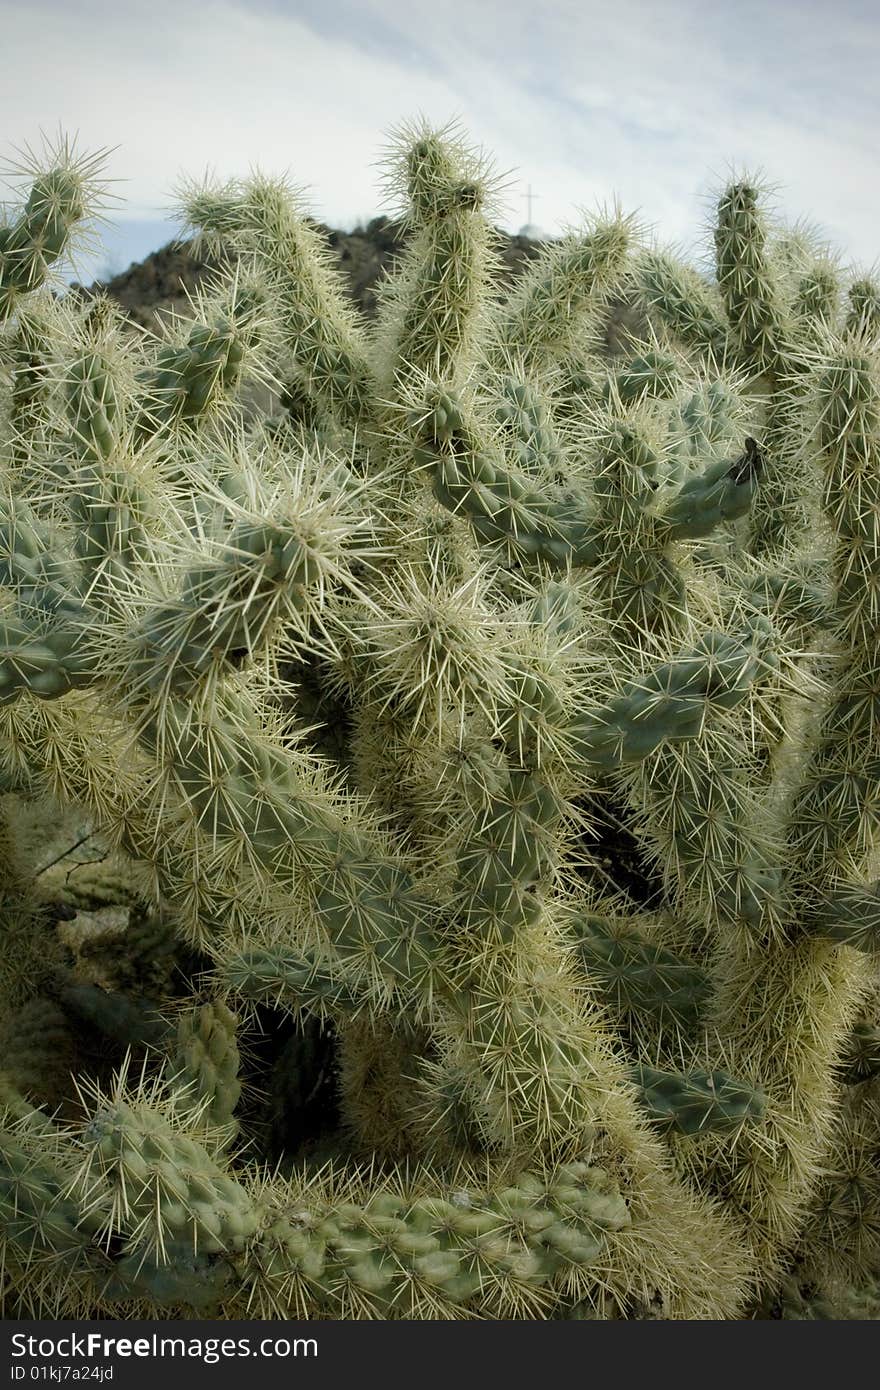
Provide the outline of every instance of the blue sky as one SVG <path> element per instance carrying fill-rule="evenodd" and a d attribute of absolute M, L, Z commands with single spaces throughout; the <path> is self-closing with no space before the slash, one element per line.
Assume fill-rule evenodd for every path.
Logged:
<path fill-rule="evenodd" d="M 706 250 L 712 196 L 732 167 L 764 172 L 780 216 L 811 221 L 855 265 L 869 267 L 880 252 L 880 186 L 876 143 L 880 106 L 877 66 L 880 9 L 873 0 L 731 0 L 725 5 L 706 0 L 542 0 L 242 0 L 153 0 L 147 4 L 100 0 L 0 0 L 5 77 L 0 87 L 0 158 L 63 129 L 84 150 L 114 146 L 105 168 L 120 202 L 102 236 L 105 250 L 80 262 L 81 277 L 127 265 L 168 240 L 177 228 L 166 218 L 172 189 L 181 174 L 235 176 L 256 165 L 267 172 L 287 172 L 306 190 L 313 214 L 332 225 L 349 227 L 384 210 L 377 162 L 393 126 L 422 114 L 440 125 L 454 117 L 509 175 L 507 205 L 498 222 L 513 231 L 526 221 L 526 186 L 535 188 L 534 221 L 551 234 L 577 223 L 580 211 L 617 198 L 666 240 Z"/>

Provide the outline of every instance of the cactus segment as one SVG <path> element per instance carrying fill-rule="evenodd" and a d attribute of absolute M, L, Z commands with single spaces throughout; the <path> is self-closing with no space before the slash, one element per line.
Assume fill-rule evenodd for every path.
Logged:
<path fill-rule="evenodd" d="M 783 308 L 778 300 L 777 288 L 767 263 L 765 246 L 767 234 L 756 188 L 746 180 L 731 185 L 725 190 L 718 204 L 718 218 L 715 236 L 717 279 L 731 325 L 746 362 L 758 372 L 772 372 L 780 366 L 783 336 Z"/>
<path fill-rule="evenodd" d="M 635 272 L 640 290 L 648 307 L 668 330 L 686 345 L 720 363 L 730 354 L 730 332 L 717 297 L 710 289 L 703 278 L 668 253 L 653 251 L 645 253 L 637 260 Z"/>
<path fill-rule="evenodd" d="M 810 921 L 809 928 L 812 933 L 843 943 L 865 952 L 876 952 L 880 947 L 880 881 L 866 887 L 850 886 L 840 889 L 820 903 Z"/>
<path fill-rule="evenodd" d="M 615 934 L 606 920 L 594 914 L 575 919 L 574 932 L 578 954 L 589 978 L 598 982 L 615 1011 L 638 1018 L 646 1014 L 689 1034 L 694 1034 L 710 993 L 710 980 L 707 971 L 632 933 Z"/>
<path fill-rule="evenodd" d="M 866 1022 L 860 1022 L 854 1027 L 841 1058 L 840 1071 L 842 1080 L 848 1085 L 857 1085 L 875 1078 L 880 1072 L 880 1028 Z"/>
<path fill-rule="evenodd" d="M 692 538 L 709 534 L 723 522 L 734 520 L 748 513 L 758 485 L 762 462 L 760 450 L 754 438 L 746 438 L 743 453 L 735 460 L 720 460 L 712 464 L 701 474 L 688 479 L 679 489 L 674 499 L 664 510 L 663 519 L 676 539 Z"/>
<path fill-rule="evenodd" d="M 643 761 L 664 743 L 687 741 L 699 736 L 707 704 L 731 710 L 747 698 L 754 678 L 774 662 L 768 645 L 769 627 L 758 614 L 745 644 L 732 635 L 714 632 L 703 637 L 693 651 L 659 667 L 640 680 L 627 683 L 620 695 L 601 710 L 587 711 L 569 725 L 572 754 L 587 766 L 609 769 Z"/>
<path fill-rule="evenodd" d="M 171 1086 L 181 1088 L 190 1098 L 199 1122 L 206 1125 L 227 1144 L 233 1140 L 239 1128 L 233 1114 L 241 1094 L 239 1076 L 240 1058 L 236 1040 L 237 1018 L 221 1001 L 214 1001 L 182 1014 L 179 1020 L 176 1043 L 170 1064 Z"/>
<path fill-rule="evenodd" d="M 576 501 L 547 497 L 481 451 L 477 436 L 467 425 L 460 406 L 449 393 L 441 393 L 426 419 L 417 413 L 413 418 L 422 431 L 416 461 L 431 469 L 433 490 L 438 500 L 452 511 L 465 513 L 481 540 L 505 542 L 513 554 L 529 559 L 541 559 L 556 567 L 591 564 L 598 555 L 598 538 L 589 516 L 580 510 Z"/>
<path fill-rule="evenodd" d="M 434 1306 L 439 1313 L 476 1306 L 483 1299 L 499 1311 L 514 1304 L 531 1290 L 541 1290 L 564 1272 L 584 1269 L 601 1260 L 606 1234 L 627 1229 L 630 1215 L 607 1173 L 579 1162 L 562 1166 L 549 1180 L 534 1172 L 514 1173 L 504 1187 L 482 1192 L 462 1183 L 448 1194 L 411 1199 L 381 1190 L 363 1205 L 350 1201 L 324 1213 L 303 1210 L 293 1219 L 282 1210 L 271 1216 L 255 1253 L 260 1262 L 263 1297 L 270 1307 L 288 1306 L 292 1295 L 283 1291 L 292 1284 L 301 1302 L 313 1301 L 331 1313 L 339 1313 L 355 1299 L 374 1316 L 411 1316 L 418 1307 Z"/>
<path fill-rule="evenodd" d="M 722 1133 L 738 1130 L 744 1123 L 760 1120 L 764 1112 L 765 1098 L 760 1091 L 736 1081 L 722 1072 L 697 1071 L 685 1074 L 663 1072 L 641 1063 L 634 1069 L 633 1079 L 639 1090 L 641 1100 L 656 1125 L 690 1136 L 709 1132 Z"/>
<path fill-rule="evenodd" d="M 529 268 L 501 311 L 495 324 L 490 358 L 517 355 L 528 375 L 538 375 L 567 351 L 583 328 L 583 320 L 598 303 L 621 269 L 633 240 L 631 221 L 619 215 L 600 218 L 581 235 L 572 235 L 546 247 Z"/>
<path fill-rule="evenodd" d="M 83 173 L 74 163 L 67 162 L 41 174 L 34 180 L 24 207 L 16 221 L 2 229 L 4 234 L 0 242 L 0 325 L 14 312 L 20 300 L 42 284 L 50 267 L 64 254 L 72 229 L 87 213 L 87 188 Z"/>

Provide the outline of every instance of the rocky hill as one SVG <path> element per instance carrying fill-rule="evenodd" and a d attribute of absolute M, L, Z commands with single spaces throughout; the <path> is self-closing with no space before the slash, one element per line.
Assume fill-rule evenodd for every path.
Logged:
<path fill-rule="evenodd" d="M 87 288 L 74 283 L 71 292 L 89 297 L 103 290 L 116 300 L 134 322 L 154 332 L 160 332 L 162 318 L 171 312 L 188 313 L 187 291 L 191 293 L 216 264 L 191 254 L 191 243 L 170 243 L 107 282 L 97 281 Z M 401 224 L 381 215 L 350 233 L 335 230 L 320 224 L 313 224 L 323 233 L 345 277 L 350 296 L 369 319 L 375 314 L 377 281 L 387 272 L 392 272 L 395 259 L 406 244 Z M 498 231 L 505 277 L 510 283 L 539 252 L 543 243 Z M 632 311 L 621 302 L 611 305 L 606 331 L 606 342 L 610 352 L 618 351 L 621 330 L 632 321 Z"/>

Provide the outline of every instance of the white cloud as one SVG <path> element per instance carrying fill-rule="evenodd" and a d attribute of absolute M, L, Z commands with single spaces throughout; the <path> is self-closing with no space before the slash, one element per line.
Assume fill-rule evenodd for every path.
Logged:
<path fill-rule="evenodd" d="M 769 6 L 761 0 L 712 5 L 703 0 L 619 0 L 614 4 L 553 0 L 541 6 L 501 0 L 308 0 L 287 4 L 265 0 L 211 0 L 192 7 L 170 0 L 138 5 L 87 0 L 75 6 L 32 0 L 4 5 L 5 64 L 0 109 L 6 140 L 33 143 L 39 129 L 77 131 L 82 148 L 116 145 L 107 173 L 128 180 L 115 190 L 127 198 L 126 215 L 144 219 L 160 213 L 179 174 L 214 169 L 221 177 L 244 173 L 253 163 L 309 186 L 314 213 L 331 224 L 345 225 L 380 210 L 375 161 L 390 127 L 421 112 L 440 123 L 457 114 L 476 142 L 493 152 L 500 167 L 517 169 L 504 225 L 525 221 L 525 185 L 530 180 L 538 196 L 534 219 L 551 231 L 576 219 L 578 208 L 619 197 L 669 238 L 692 242 L 701 234 L 704 211 L 698 197 L 731 163 L 762 168 L 778 186 L 785 215 L 814 218 L 855 260 L 873 261 L 880 206 L 873 141 L 880 108 L 872 62 L 880 20 L 867 4 L 846 0 L 829 10 L 818 0 Z"/>

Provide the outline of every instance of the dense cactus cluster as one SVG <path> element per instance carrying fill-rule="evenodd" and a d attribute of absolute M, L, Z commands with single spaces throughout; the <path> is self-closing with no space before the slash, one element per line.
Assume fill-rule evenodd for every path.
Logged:
<path fill-rule="evenodd" d="M 880 1267 L 880 891 L 880 289 L 865 276 L 852 281 L 813 236 L 775 224 L 752 180 L 734 182 L 718 199 L 715 276 L 698 274 L 615 210 L 543 249 L 510 290 L 499 280 L 491 170 L 452 130 L 406 129 L 388 157 L 389 188 L 404 204 L 408 239 L 371 325 L 360 321 L 315 229 L 284 181 L 262 177 L 180 190 L 187 221 L 225 269 L 161 341 L 126 328 L 110 299 L 52 295 L 49 270 L 99 201 L 97 165 L 55 150 L 1 230 L 0 773 L 0 1029 L 0 1267 L 7 1315 L 398 1318 L 846 1316 L 869 1305 Z M 603 327 L 612 297 L 637 310 L 625 353 L 604 351 Z M 75 872 L 62 840 L 74 822 L 98 851 Z M 254 405 L 253 381 L 273 388 L 274 413 Z"/>

